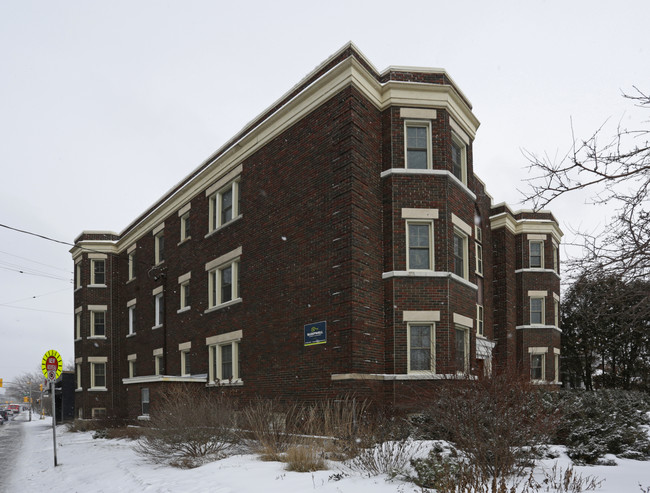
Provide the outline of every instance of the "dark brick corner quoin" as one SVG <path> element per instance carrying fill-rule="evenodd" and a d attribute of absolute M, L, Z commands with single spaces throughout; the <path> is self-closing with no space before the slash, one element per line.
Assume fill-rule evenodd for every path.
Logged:
<path fill-rule="evenodd" d="M 505 371 L 519 372 L 542 384 L 559 385 L 560 335 L 558 320 L 560 285 L 558 247 L 563 233 L 551 212 L 515 211 L 503 203 L 495 205 L 473 170 L 473 141 L 479 125 L 467 98 L 443 69 L 392 67 L 380 73 L 351 42 L 330 57 L 119 233 L 84 230 L 71 252 L 75 267 L 75 312 L 76 416 L 146 416 L 161 387 L 181 381 L 212 392 L 228 392 L 246 400 L 258 396 L 304 401 L 350 394 L 393 408 L 413 408 L 444 381 Z"/>

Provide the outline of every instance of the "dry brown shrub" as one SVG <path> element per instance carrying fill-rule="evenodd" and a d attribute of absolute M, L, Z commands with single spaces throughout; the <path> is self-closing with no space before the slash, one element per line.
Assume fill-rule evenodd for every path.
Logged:
<path fill-rule="evenodd" d="M 168 386 L 156 396 L 155 405 L 152 409 L 150 420 L 136 449 L 141 454 L 156 463 L 167 463 L 184 468 L 195 467 L 207 461 L 221 458 L 227 455 L 238 440 L 235 430 L 236 409 L 228 398 L 220 394 L 206 393 L 205 389 L 183 384 Z"/>
<path fill-rule="evenodd" d="M 291 444 L 291 436 L 292 426 L 287 427 L 287 422 L 296 414 L 297 406 L 293 405 L 284 405 L 277 400 L 271 400 L 259 398 L 248 405 L 241 410 L 241 425 L 242 431 L 240 435 L 252 438 L 254 442 L 253 447 L 260 455 L 263 460 L 282 460 L 283 455 Z"/>
<path fill-rule="evenodd" d="M 106 437 L 110 439 L 123 439 L 136 440 L 142 437 L 144 429 L 140 427 L 130 426 L 114 428 L 107 430 Z"/>
<path fill-rule="evenodd" d="M 425 419 L 422 426 L 429 438 L 449 440 L 462 452 L 483 478 L 490 478 L 495 489 L 500 478 L 522 474 L 545 445 L 549 443 L 549 437 L 557 425 L 558 417 L 544 405 L 542 392 L 527 380 L 512 374 L 502 374 L 476 381 L 445 382 L 436 390 L 437 394 L 429 397 L 433 402 L 425 412 Z"/>
<path fill-rule="evenodd" d="M 323 451 L 331 458 L 337 460 L 344 460 L 355 456 L 364 448 L 377 442 L 377 430 L 375 417 L 370 411 L 370 407 L 367 401 L 347 396 L 340 399 L 332 399 L 320 401 L 303 407 L 300 411 L 300 434 L 319 437 Z"/>
<path fill-rule="evenodd" d="M 254 448 L 263 460 L 273 460 L 287 462 L 289 471 L 316 470 L 323 467 L 325 458 L 341 460 L 355 456 L 362 448 L 374 443 L 375 438 L 373 430 L 375 421 L 370 418 L 369 407 L 365 401 L 358 401 L 350 396 L 335 400 L 326 400 L 303 404 L 283 404 L 276 400 L 258 399 L 241 410 L 241 436 L 252 439 Z"/>
<path fill-rule="evenodd" d="M 327 468 L 322 449 L 318 441 L 306 439 L 303 443 L 293 445 L 288 448 L 283 460 L 287 463 L 286 469 L 290 471 L 301 472 L 310 472 L 318 470 L 323 470 Z"/>

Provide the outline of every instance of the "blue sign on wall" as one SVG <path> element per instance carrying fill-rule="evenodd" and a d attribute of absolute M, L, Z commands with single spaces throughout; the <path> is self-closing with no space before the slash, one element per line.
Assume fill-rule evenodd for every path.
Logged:
<path fill-rule="evenodd" d="M 304 325 L 304 345 L 309 346 L 319 344 L 325 344 L 327 341 L 327 327 L 326 321 L 318 322 Z"/>

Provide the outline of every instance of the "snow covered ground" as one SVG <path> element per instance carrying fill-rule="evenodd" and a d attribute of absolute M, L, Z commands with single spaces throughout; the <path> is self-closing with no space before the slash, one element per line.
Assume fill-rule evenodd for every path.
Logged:
<path fill-rule="evenodd" d="M 135 441 L 92 439 L 92 432 L 69 433 L 64 426 L 57 426 L 57 450 L 58 466 L 54 468 L 51 419 L 39 420 L 37 416 L 33 421 L 24 423 L 24 441 L 6 491 L 38 492 L 43 491 L 82 492 L 150 492 L 281 493 L 308 492 L 315 491 L 323 493 L 409 493 L 422 491 L 414 484 L 396 480 L 387 481 L 385 477 L 370 478 L 350 475 L 338 481 L 330 478 L 339 471 L 335 462 L 331 470 L 308 473 L 286 472 L 284 463 L 260 461 L 255 455 L 238 455 L 193 469 L 187 470 L 150 464 L 134 452 Z M 576 467 L 574 471 L 585 476 L 595 476 L 605 480 L 599 492 L 614 493 L 641 492 L 639 485 L 650 488 L 650 462 L 616 459 L 617 466 Z M 550 468 L 556 461 L 564 468 L 570 463 L 564 455 L 556 460 L 546 460 L 543 465 Z M 28 416 L 24 413 L 17 418 L 26 420 Z"/>

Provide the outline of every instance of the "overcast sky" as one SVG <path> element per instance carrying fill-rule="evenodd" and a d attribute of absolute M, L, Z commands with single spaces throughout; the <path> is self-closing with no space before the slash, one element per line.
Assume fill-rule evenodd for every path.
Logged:
<path fill-rule="evenodd" d="M 0 224 L 71 243 L 82 230 L 111 230 L 119 233 L 136 217 L 250 121 L 345 43 L 352 40 L 380 72 L 391 65 L 445 68 L 471 102 L 481 123 L 474 146 L 474 168 L 494 199 L 522 209 L 518 189 L 525 188 L 526 164 L 522 149 L 559 158 L 571 148 L 571 120 L 576 135 L 587 137 L 605 121 L 637 129 L 642 118 L 620 95 L 635 86 L 650 91 L 650 39 L 647 33 L 649 1 L 430 1 L 417 2 L 333 0 L 323 3 L 275 1 L 226 2 L 189 0 L 177 1 L 1 0 L 0 11 Z M 68 246 L 0 227 L 0 377 L 7 381 L 24 372 L 37 371 L 46 350 L 57 349 L 66 363 L 73 362 L 72 263 Z M 551 205 L 569 241 L 571 228 L 603 226 L 605 213 L 583 204 L 584 197 L 574 197 Z"/>

